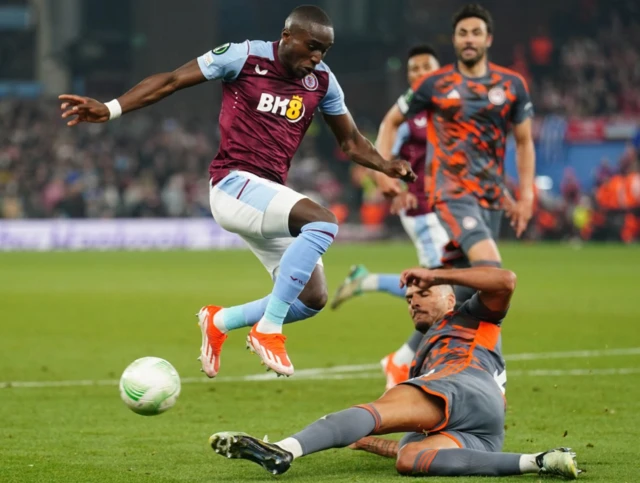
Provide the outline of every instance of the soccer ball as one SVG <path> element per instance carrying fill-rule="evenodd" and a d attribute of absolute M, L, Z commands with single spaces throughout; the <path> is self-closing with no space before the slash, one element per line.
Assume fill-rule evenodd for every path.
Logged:
<path fill-rule="evenodd" d="M 174 406 L 180 393 L 181 385 L 179 376 L 175 368 L 166 360 L 156 357 L 144 357 L 136 360 L 127 367 L 121 377 L 119 386 L 121 399 L 135 413 L 148 416 L 160 414 Z"/>

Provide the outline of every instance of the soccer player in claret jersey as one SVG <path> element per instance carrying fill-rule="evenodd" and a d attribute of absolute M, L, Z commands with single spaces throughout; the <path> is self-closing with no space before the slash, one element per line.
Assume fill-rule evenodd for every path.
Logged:
<path fill-rule="evenodd" d="M 422 112 L 404 122 L 399 128 L 392 152 L 393 156 L 409 161 L 417 177 L 416 181 L 407 185 L 407 189 L 392 197 L 391 212 L 399 215 L 404 228 L 414 244 L 420 265 L 429 268 L 436 268 L 440 266 L 444 248 L 449 239 L 437 216 L 429 207 L 426 190 L 428 183 L 425 175 L 428 157 L 426 132 L 427 114 Z M 354 266 L 338 289 L 330 307 L 335 309 L 351 298 L 367 292 L 385 292 L 404 299 L 405 289 L 400 287 L 400 274 L 388 274 L 370 273 L 363 264 Z M 381 364 L 387 379 L 387 389 L 407 379 L 410 365 L 422 337 L 420 332 L 414 331 L 407 341 L 397 350 L 381 359 Z M 410 49 L 407 58 L 407 79 L 410 86 L 425 75 L 440 68 L 438 57 L 434 48 L 428 45 L 416 45 Z M 393 195 L 399 190 L 398 181 L 382 175 L 375 178 L 382 192 Z"/>
<path fill-rule="evenodd" d="M 451 239 L 445 250 L 445 260 L 455 266 L 501 266 L 501 259 L 496 242 L 504 209 L 519 237 L 523 233 L 532 214 L 534 186 L 535 155 L 531 131 L 532 105 L 525 80 L 519 74 L 488 61 L 487 53 L 493 41 L 493 21 L 489 11 L 476 4 L 463 6 L 453 17 L 453 43 L 458 61 L 429 74 L 417 81 L 387 114 L 380 128 L 377 146 L 383 156 L 390 159 L 398 129 L 404 120 L 424 111 L 428 113 L 427 134 L 429 149 L 433 149 L 431 168 L 430 203 Z M 520 199 L 515 201 L 505 186 L 503 165 L 508 131 L 513 130 L 516 145 Z M 456 287 L 457 302 L 462 303 L 475 292 L 467 287 Z"/>
<path fill-rule="evenodd" d="M 267 368 L 281 375 L 293 375 L 294 368 L 286 352 L 282 324 L 315 316 L 327 302 L 327 291 L 321 258 L 333 241 L 338 231 L 336 218 L 331 212 L 302 195 L 284 186 L 291 160 L 311 122 L 315 110 L 319 108 L 343 150 L 354 162 L 408 182 L 416 178 L 407 161 L 384 159 L 359 131 L 345 105 L 343 93 L 335 77 L 323 60 L 335 39 L 331 21 L 324 11 L 314 6 L 302 6 L 293 10 L 287 18 L 279 40 L 274 42 L 250 41 L 223 44 L 172 72 L 152 75 L 123 95 L 105 104 L 94 99 L 72 95 L 61 95 L 63 118 L 74 117 L 67 124 L 71 126 L 84 122 L 104 122 L 156 102 L 178 90 L 212 80 L 222 80 L 223 98 L 220 113 L 221 146 L 210 167 L 210 201 L 213 218 L 225 229 L 241 236 L 265 267 L 275 282 L 271 295 L 241 306 L 226 308 L 210 305 L 203 307 L 198 314 L 202 334 L 201 361 L 203 371 L 210 377 L 215 377 L 219 371 L 222 346 L 230 330 L 252 326 L 247 339 L 248 347 L 258 354 Z"/>

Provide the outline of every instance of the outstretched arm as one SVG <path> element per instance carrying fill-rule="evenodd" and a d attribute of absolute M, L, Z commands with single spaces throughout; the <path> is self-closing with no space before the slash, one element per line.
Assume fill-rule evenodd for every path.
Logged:
<path fill-rule="evenodd" d="M 528 118 L 514 127 L 513 132 L 516 143 L 516 159 L 519 182 L 519 188 L 520 196 L 514 207 L 509 214 L 511 219 L 511 225 L 515 229 L 517 237 L 520 237 L 525 230 L 532 216 L 533 211 L 534 193 L 535 159 L 535 150 L 532 135 L 532 123 L 530 118 Z"/>
<path fill-rule="evenodd" d="M 98 123 L 105 122 L 120 115 L 155 103 L 181 89 L 202 83 L 207 80 L 199 67 L 198 63 L 195 59 L 171 72 L 160 73 L 148 77 L 117 99 L 106 104 L 91 98 L 67 94 L 60 95 L 59 98 L 62 102 L 63 118 L 75 117 L 68 121 L 67 125 L 73 126 L 83 122 Z"/>
<path fill-rule="evenodd" d="M 394 440 L 390 440 L 377 437 L 367 436 L 348 446 L 352 449 L 359 450 L 390 458 L 396 458 L 399 450 L 399 442 Z"/>
<path fill-rule="evenodd" d="M 477 290 L 481 301 L 490 310 L 496 312 L 506 312 L 516 286 L 516 275 L 508 270 L 491 267 L 474 267 L 465 269 L 440 269 L 432 270 L 421 268 L 406 269 L 401 275 L 401 286 L 415 285 L 423 289 L 438 285 L 460 285 Z"/>
<path fill-rule="evenodd" d="M 383 173 L 393 178 L 400 178 L 407 182 L 413 182 L 416 178 L 408 162 L 400 160 L 393 160 L 382 157 L 372 144 L 359 131 L 351 115 L 348 112 L 340 115 L 332 115 L 324 114 L 324 118 L 334 134 L 343 152 L 354 162 L 361 165 Z"/>

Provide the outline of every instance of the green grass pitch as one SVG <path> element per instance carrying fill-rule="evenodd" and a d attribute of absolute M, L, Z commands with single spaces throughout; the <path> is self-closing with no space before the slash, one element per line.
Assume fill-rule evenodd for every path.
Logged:
<path fill-rule="evenodd" d="M 274 441 L 288 435 L 325 414 L 379 397 L 385 381 L 375 365 L 380 358 L 401 344 L 412 328 L 402 301 L 383 294 L 370 294 L 345 304 L 338 312 L 327 310 L 314 319 L 287 326 L 288 349 L 300 377 L 275 381 L 242 381 L 242 376 L 263 373 L 257 359 L 244 350 L 245 331 L 234 332 L 226 343 L 219 380 L 202 382 L 198 362 L 200 335 L 194 315 L 203 304 L 237 304 L 265 295 L 271 289 L 268 275 L 248 251 L 227 252 L 105 253 L 0 253 L 0 482 L 152 482 L 274 481 L 261 467 L 242 461 L 228 461 L 212 453 L 206 440 L 213 431 L 240 430 Z M 542 245 L 503 245 L 504 264 L 518 273 L 518 287 L 504 329 L 504 352 L 509 357 L 506 451 L 530 452 L 568 445 L 577 451 L 585 482 L 640 482 L 638 430 L 640 426 L 640 333 L 639 324 L 640 251 L 637 247 Z M 184 384 L 176 407 L 157 417 L 137 416 L 120 401 L 116 385 L 107 383 L 58 387 L 59 381 L 115 381 L 129 362 L 151 354 L 171 361 L 183 377 L 198 381 Z M 280 480 L 292 482 L 358 482 L 401 481 L 391 460 L 345 449 L 323 452 L 298 461 Z M 372 271 L 393 272 L 416 263 L 409 244 L 334 246 L 324 259 L 332 293 L 353 263 L 364 262 Z M 469 482 L 538 481 L 536 476 L 497 479 L 464 479 Z M 6 381 L 34 381 L 36 387 L 6 387 Z M 364 365 L 348 373 L 330 367 Z"/>

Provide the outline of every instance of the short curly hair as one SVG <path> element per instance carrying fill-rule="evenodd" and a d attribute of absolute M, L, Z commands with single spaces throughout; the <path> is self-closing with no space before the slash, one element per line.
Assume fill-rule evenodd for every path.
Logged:
<path fill-rule="evenodd" d="M 459 22 L 468 18 L 478 18 L 484 21 L 487 27 L 487 31 L 489 34 L 493 34 L 493 19 L 489 11 L 480 4 L 467 4 L 455 13 L 452 20 L 452 27 L 454 32 Z"/>

